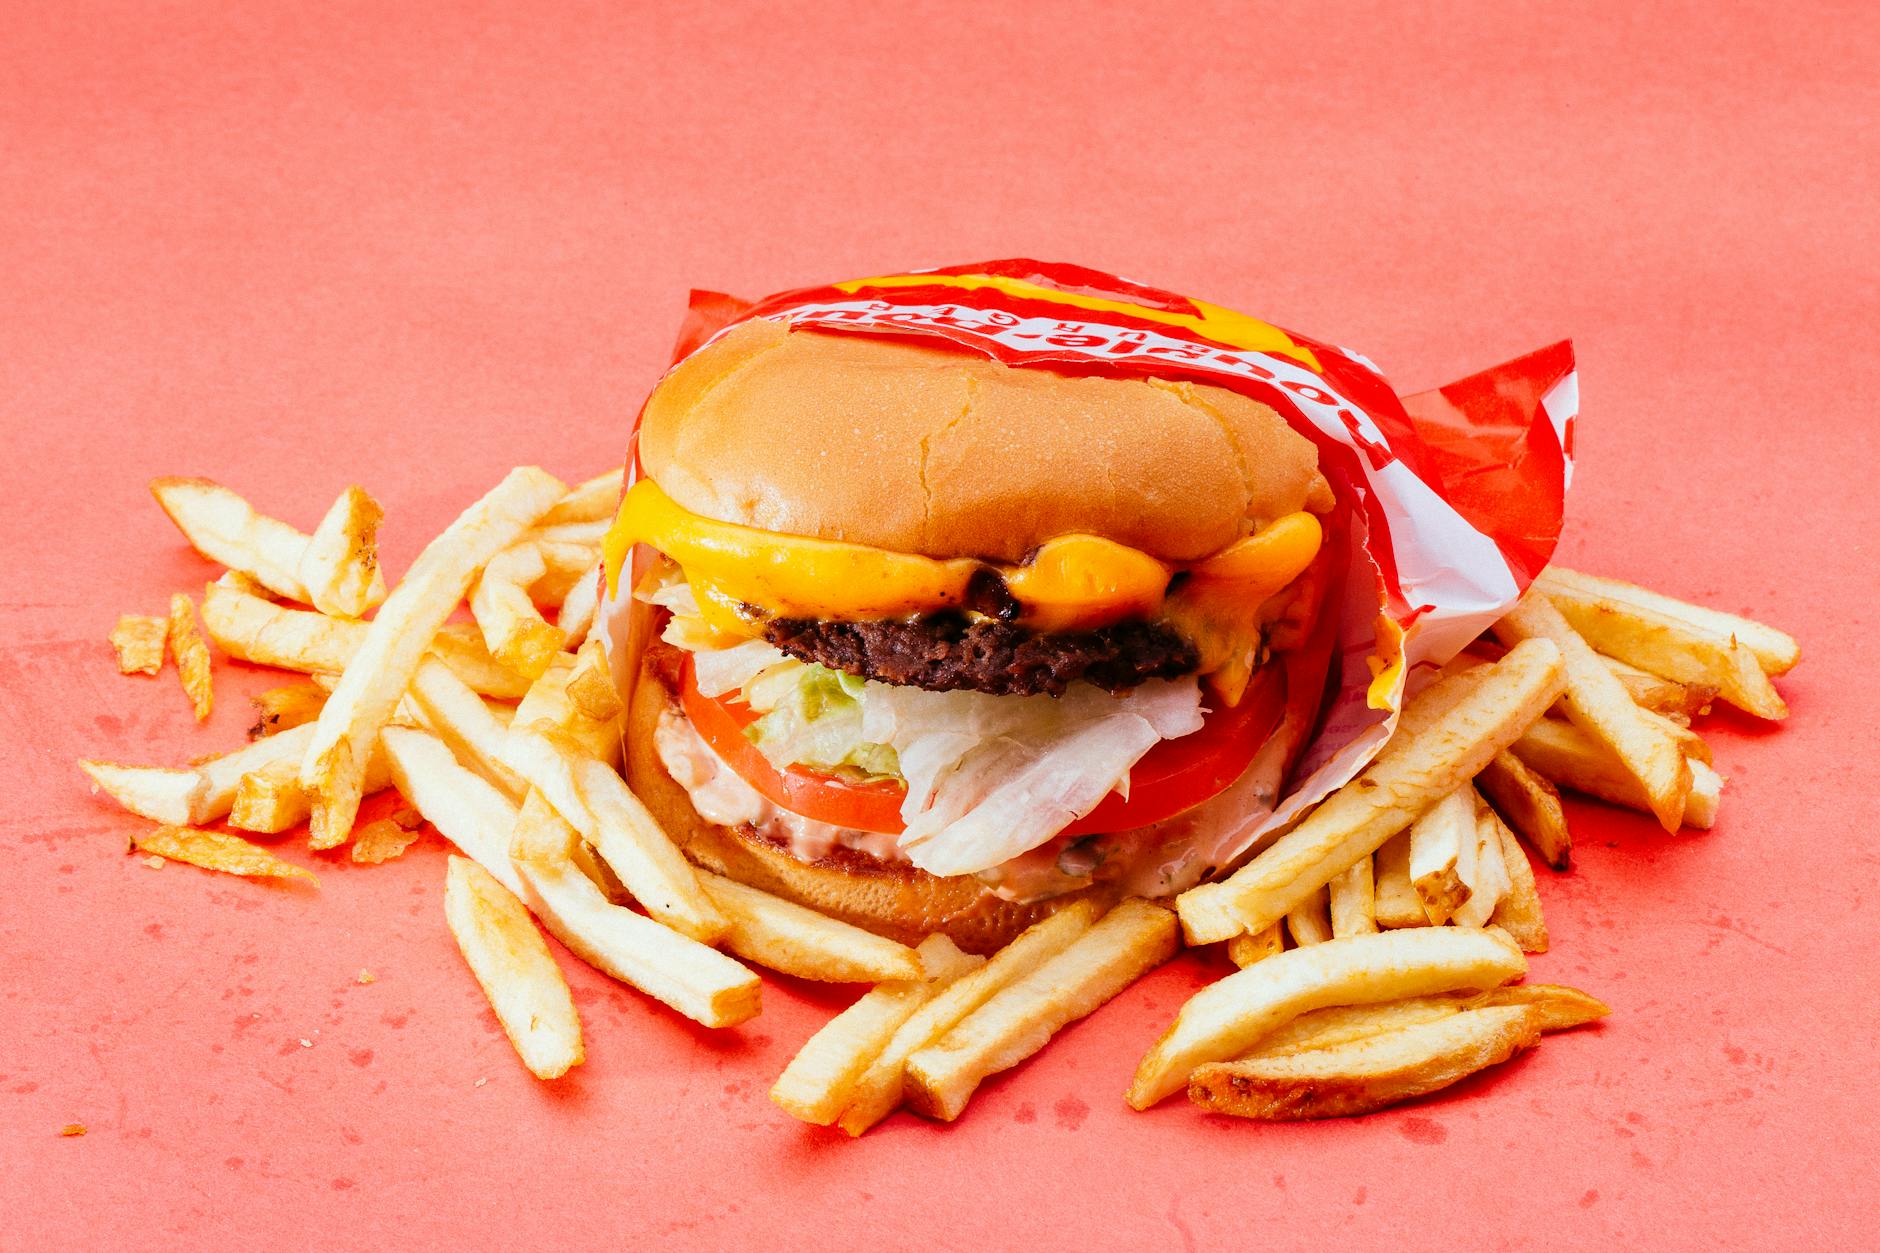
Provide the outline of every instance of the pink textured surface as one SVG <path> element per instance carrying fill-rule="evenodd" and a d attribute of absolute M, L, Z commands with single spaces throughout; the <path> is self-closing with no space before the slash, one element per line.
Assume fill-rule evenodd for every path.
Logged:
<path fill-rule="evenodd" d="M 1871 642 L 1875 229 L 1873 10 L 1865 6 L 1466 6 L 1402 17 L 1391 7 L 1025 6 L 1024 15 L 947 5 L 614 6 L 520 16 L 506 6 L 330 4 L 207 18 L 211 6 L 127 5 L 68 18 L 15 5 L 0 58 L 0 384 L 6 903 L 0 914 L 0 1245 L 592 1245 L 660 1235 L 674 1245 L 1293 1247 L 1784 1246 L 1854 1244 L 1875 1203 L 1871 797 L 1880 791 L 1870 710 L 1880 701 Z M 763 1095 L 794 1047 L 851 994 L 771 980 L 762 1019 L 715 1037 L 572 964 L 590 1062 L 553 1087 L 522 1073 L 444 931 L 436 841 L 383 868 L 325 861 L 318 893 L 143 866 L 121 852 L 134 822 L 86 792 L 75 757 L 179 762 L 237 741 L 260 672 L 222 666 L 213 725 L 196 729 L 174 680 L 116 677 L 103 637 L 120 611 L 151 611 L 205 575 L 142 491 L 153 473 L 214 475 L 305 527 L 355 477 L 386 501 L 392 568 L 512 463 L 537 460 L 570 477 L 612 464 L 623 420 L 658 372 L 689 285 L 754 293 L 899 267 L 1006 254 L 1063 257 L 1194 293 L 1362 348 L 1410 391 L 1572 334 L 1585 395 L 1566 558 L 1788 626 L 1810 654 L 1785 686 L 1795 717 L 1778 732 L 1724 716 L 1712 735 L 1729 790 L 1715 831 L 1670 839 L 1638 817 L 1577 805 L 1578 868 L 1542 882 L 1556 945 L 1533 969 L 1610 999 L 1614 1018 L 1420 1105 L 1349 1123 L 1268 1127 L 1203 1117 L 1179 1100 L 1140 1116 L 1119 1101 L 1133 1061 L 1204 972 L 1190 959 L 1156 975 L 980 1095 L 962 1123 L 941 1130 L 902 1115 L 860 1144 L 792 1124 Z"/>

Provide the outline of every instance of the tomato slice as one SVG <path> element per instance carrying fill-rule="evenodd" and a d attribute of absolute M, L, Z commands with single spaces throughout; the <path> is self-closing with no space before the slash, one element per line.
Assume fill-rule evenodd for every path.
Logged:
<path fill-rule="evenodd" d="M 1087 815 L 1064 829 L 1071 836 L 1128 830 L 1162 821 L 1217 795 L 1240 775 L 1279 721 L 1285 693 L 1279 666 L 1264 667 L 1237 706 L 1209 711 L 1199 732 L 1158 743 L 1132 769 L 1128 799 L 1114 791 Z M 905 828 L 899 811 L 906 786 L 894 781 L 859 783 L 794 765 L 779 771 L 743 733 L 759 715 L 733 697 L 711 698 L 698 691 L 689 654 L 682 670 L 682 706 L 702 739 L 742 778 L 774 804 L 806 818 L 856 830 L 898 834 Z"/>

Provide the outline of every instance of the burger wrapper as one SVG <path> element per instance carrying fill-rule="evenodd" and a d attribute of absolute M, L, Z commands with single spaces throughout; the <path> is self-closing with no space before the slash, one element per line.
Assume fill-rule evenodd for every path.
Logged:
<path fill-rule="evenodd" d="M 1271 406 L 1318 448 L 1321 468 L 1336 490 L 1339 513 L 1327 522 L 1328 547 L 1341 563 L 1321 630 L 1335 631 L 1327 693 L 1314 728 L 1277 787 L 1246 777 L 1206 806 L 1208 830 L 1160 887 L 1178 891 L 1203 874 L 1232 865 L 1365 767 L 1388 739 L 1404 700 L 1508 608 L 1550 559 L 1560 532 L 1579 395 L 1571 344 L 1560 342 L 1440 388 L 1401 398 L 1367 357 L 1211 304 L 1072 265 L 1013 259 L 864 279 L 786 292 L 755 302 L 695 291 L 675 350 L 674 365 L 739 322 L 761 317 L 820 332 L 891 335 L 987 356 L 1008 366 L 1082 375 L 1179 379 L 1226 388 Z M 615 668 L 623 679 L 635 672 L 651 626 L 651 611 L 631 600 L 631 587 L 651 555 L 642 550 L 601 614 Z M 637 422 L 628 478 L 637 473 Z M 1257 757 L 1248 774 L 1274 766 Z"/>

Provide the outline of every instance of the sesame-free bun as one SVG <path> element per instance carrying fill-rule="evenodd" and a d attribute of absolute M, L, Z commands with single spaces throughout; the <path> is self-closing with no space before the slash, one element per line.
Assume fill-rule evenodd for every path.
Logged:
<path fill-rule="evenodd" d="M 778 321 L 759 319 L 741 325 L 675 367 L 652 394 L 643 412 L 639 449 L 643 469 L 679 504 L 697 514 L 775 532 L 844 541 L 938 558 L 971 557 L 1014 563 L 1045 540 L 1069 533 L 1094 533 L 1175 563 L 1204 558 L 1264 522 L 1301 509 L 1324 510 L 1332 501 L 1313 446 L 1269 407 L 1225 389 L 1176 381 L 1066 376 L 1042 369 L 1008 367 L 978 355 L 867 335 L 792 331 Z"/>
<path fill-rule="evenodd" d="M 713 825 L 698 814 L 687 795 L 659 761 L 654 732 L 660 713 L 673 703 L 670 694 L 650 668 L 643 668 L 636 679 L 625 736 L 624 766 L 627 783 L 658 822 L 692 860 L 720 874 L 909 945 L 942 931 L 963 949 L 981 954 L 997 950 L 1027 927 L 1070 902 L 1093 896 L 1108 902 L 1108 888 L 1095 887 L 1034 903 L 1018 904 L 996 896 L 971 876 L 937 877 L 905 863 L 884 861 L 841 847 L 832 856 L 810 863 L 747 829 Z"/>

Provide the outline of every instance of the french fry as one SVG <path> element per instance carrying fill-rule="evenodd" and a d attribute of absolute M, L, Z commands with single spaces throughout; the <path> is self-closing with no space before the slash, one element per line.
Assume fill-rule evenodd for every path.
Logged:
<path fill-rule="evenodd" d="M 1649 814 L 1653 811 L 1634 778 L 1611 755 L 1605 747 L 1569 723 L 1549 718 L 1537 721 L 1524 732 L 1513 747 L 1514 754 L 1535 771 L 1559 785 Z M 1723 779 L 1712 769 L 1698 760 L 1689 763 L 1693 781 L 1683 817 L 1683 826 L 1707 830 L 1714 822 Z"/>
<path fill-rule="evenodd" d="M 556 866 L 573 857 L 580 842 L 579 834 L 554 808 L 538 789 L 528 786 L 511 838 L 510 855 L 517 862 Z"/>
<path fill-rule="evenodd" d="M 553 865 L 517 864 L 508 856 L 509 833 L 516 820 L 516 808 L 489 783 L 459 764 L 439 738 L 413 728 L 387 727 L 380 739 L 400 790 L 438 831 L 529 905 L 563 944 L 596 969 L 643 991 L 708 1027 L 730 1026 L 756 1015 L 762 994 L 757 976 L 730 958 L 609 900 L 571 861 Z"/>
<path fill-rule="evenodd" d="M 1489 816 L 1494 819 L 1509 887 L 1490 917 L 1490 925 L 1501 927 L 1528 954 L 1548 951 L 1549 938 L 1533 872 L 1526 854 L 1510 830 L 1491 809 Z"/>
<path fill-rule="evenodd" d="M 1385 842 L 1374 855 L 1374 914 L 1379 927 L 1389 929 L 1425 926 L 1431 924 L 1410 875 L 1411 838 L 1407 830 Z"/>
<path fill-rule="evenodd" d="M 677 847 L 613 768 L 587 754 L 569 734 L 538 722 L 531 729 L 522 729 L 520 714 L 506 741 L 504 761 L 531 785 L 539 789 L 619 877 L 630 894 L 655 918 L 704 943 L 714 943 L 725 934 L 728 924 Z"/>
<path fill-rule="evenodd" d="M 540 605 L 557 606 L 562 604 L 575 586 L 597 570 L 600 556 L 598 547 L 541 540 L 533 544 L 544 565 L 544 575 L 529 588 L 531 600 Z"/>
<path fill-rule="evenodd" d="M 198 553 L 234 571 L 245 574 L 278 595 L 303 603 L 312 603 L 297 571 L 309 538 L 284 522 L 258 513 L 240 495 L 225 487 L 202 478 L 163 477 L 152 480 L 149 488 L 160 506 Z"/>
<path fill-rule="evenodd" d="M 1398 734 L 1363 774 L 1322 803 L 1303 821 L 1226 880 L 1190 889 L 1176 903 L 1191 944 L 1207 943 L 1266 926 L 1404 828 L 1426 808 L 1473 777 L 1557 699 L 1564 686 L 1559 650 L 1550 641 L 1524 641 L 1491 667 L 1462 700 L 1433 720 L 1426 734 Z M 1434 693 L 1452 680 L 1445 680 L 1430 690 Z"/>
<path fill-rule="evenodd" d="M 213 707 L 213 688 L 210 656 L 198 628 L 195 603 L 187 594 L 178 592 L 171 597 L 167 639 L 183 689 L 190 699 L 196 720 L 201 723 L 209 717 Z"/>
<path fill-rule="evenodd" d="M 1243 968 L 1284 951 L 1284 938 L 1281 924 L 1275 923 L 1254 933 L 1247 933 L 1234 937 L 1227 942 L 1227 953 L 1231 961 L 1238 967 Z"/>
<path fill-rule="evenodd" d="M 474 861 L 453 854 L 449 860 L 444 900 L 450 930 L 521 1060 L 537 1078 L 558 1078 L 584 1059 L 579 1019 L 570 990 L 534 923 L 516 896 Z"/>
<path fill-rule="evenodd" d="M 1320 889 L 1287 912 L 1285 916 L 1286 929 L 1296 947 L 1321 943 L 1333 937 L 1329 915 L 1328 889 Z"/>
<path fill-rule="evenodd" d="M 1530 768 L 1510 749 L 1497 755 L 1476 779 L 1476 786 L 1501 815 L 1542 857 L 1556 871 L 1565 871 L 1571 866 L 1571 835 L 1557 789 L 1545 778 Z"/>
<path fill-rule="evenodd" d="M 698 876 L 710 899 L 729 923 L 720 942 L 741 958 L 795 977 L 826 982 L 877 982 L 920 978 L 922 967 L 914 949 L 731 879 L 700 869 Z"/>
<path fill-rule="evenodd" d="M 615 468 L 572 487 L 541 519 L 539 525 L 543 527 L 557 527 L 565 524 L 611 522 L 621 498 L 625 467 Z"/>
<path fill-rule="evenodd" d="M 386 598 L 386 586 L 377 556 L 377 532 L 383 517 L 383 507 L 356 484 L 344 489 L 306 544 L 295 571 L 307 594 L 305 598 L 321 612 L 356 619 Z"/>
<path fill-rule="evenodd" d="M 1541 1030 L 1549 1033 L 1581 1026 L 1606 1016 L 1611 1012 L 1609 1006 L 1583 991 L 1562 985 L 1548 984 L 1520 984 L 1500 987 L 1479 995 L 1471 1002 L 1470 1007 L 1521 1006 L 1537 1012 Z"/>
<path fill-rule="evenodd" d="M 1734 640 L 1751 650 L 1766 673 L 1781 676 L 1800 661 L 1801 650 L 1794 638 L 1779 630 L 1753 620 L 1684 602 L 1620 581 L 1583 574 L 1553 565 L 1543 571 L 1536 582 L 1548 596 L 1577 599 L 1602 599 L 1644 610 L 1687 624 L 1692 629 L 1721 640 Z"/>
<path fill-rule="evenodd" d="M 422 659 L 410 682 L 409 695 L 424 726 L 442 739 L 460 760 L 499 788 L 511 800 L 519 801 L 527 789 L 523 781 L 500 759 L 508 732 L 479 697 L 438 659 L 428 656 Z"/>
<path fill-rule="evenodd" d="M 1306 1012 L 1330 1006 L 1380 1002 L 1462 989 L 1489 989 L 1523 975 L 1526 961 L 1509 939 L 1493 931 L 1429 927 L 1380 932 L 1292 950 L 1241 970 L 1201 990 L 1183 1006 L 1174 1023 L 1142 1060 L 1126 1099 L 1136 1109 L 1146 1109 L 1179 1089 L 1196 1066 L 1242 1056 L 1278 1027 Z"/>
<path fill-rule="evenodd" d="M 587 755 L 610 764 L 617 763 L 621 747 L 619 717 L 602 720 L 590 717 L 574 702 L 571 689 L 580 677 L 577 658 L 563 654 L 557 657 L 546 671 L 531 686 L 517 708 L 512 726 L 518 732 L 528 731 L 545 722 L 573 739 Z"/>
<path fill-rule="evenodd" d="M 1422 814 L 1410 827 L 1410 877 L 1429 922 L 1442 926 L 1470 897 L 1469 879 L 1473 866 L 1476 831 L 1473 792 L 1465 786 L 1447 795 Z"/>
<path fill-rule="evenodd" d="M 757 975 L 731 958 L 606 898 L 600 889 L 570 861 L 556 865 L 522 864 L 517 868 L 529 891 L 526 899 L 547 927 L 578 957 L 609 976 L 634 987 L 706 1027 L 730 1027 L 755 1017 L 761 1009 L 761 984 Z"/>
<path fill-rule="evenodd" d="M 240 774 L 228 811 L 228 824 L 237 829 L 260 833 L 277 833 L 289 830 L 307 821 L 310 815 L 309 799 L 299 783 L 299 767 L 304 746 L 290 757 L 276 758 Z M 364 790 L 369 795 L 390 786 L 390 775 L 382 751 L 375 751 L 367 767 Z"/>
<path fill-rule="evenodd" d="M 1474 1009 L 1343 1045 L 1277 1058 L 1257 1058 L 1198 1066 L 1188 1082 L 1188 1095 L 1195 1104 L 1214 1112 L 1270 1121 L 1348 1116 L 1371 1112 L 1441 1089 L 1538 1043 L 1541 1032 L 1538 1013 L 1520 1005 Z"/>
<path fill-rule="evenodd" d="M 1692 777 L 1681 747 L 1648 712 L 1640 710 L 1587 643 L 1542 593 L 1530 590 L 1492 629 L 1505 642 L 1546 638 L 1560 649 L 1566 676 L 1565 707 L 1568 720 L 1607 747 L 1644 792 L 1657 819 L 1667 831 L 1675 831 L 1681 823 Z"/>
<path fill-rule="evenodd" d="M 1518 983 L 1479 993 L 1449 993 L 1364 1005 L 1330 1007 L 1303 1014 L 1267 1036 L 1245 1056 L 1252 1058 L 1276 1058 L 1340 1046 L 1405 1028 L 1446 1018 L 1469 1009 L 1508 1005 L 1530 1006 L 1538 1012 L 1540 1028 L 1547 1033 L 1592 1022 L 1610 1012 L 1607 1006 L 1584 992 L 1563 985 Z"/>
<path fill-rule="evenodd" d="M 558 612 L 555 625 L 562 635 L 564 649 L 573 647 L 587 637 L 595 622 L 599 602 L 601 582 L 598 565 L 572 585 Z"/>
<path fill-rule="evenodd" d="M 388 817 L 372 821 L 358 830 L 350 850 L 350 857 L 356 864 L 378 864 L 400 857 L 419 836 L 419 830 L 406 827 Z"/>
<path fill-rule="evenodd" d="M 857 1137 L 893 1112 L 903 1099 L 906 1061 L 917 1051 L 945 1034 L 1002 989 L 1036 970 L 1090 929 L 1099 910 L 1093 902 L 1084 899 L 1064 907 L 1027 929 L 973 972 L 960 977 L 904 1021 L 856 1085 L 849 1104 L 837 1122 L 849 1135 Z"/>
<path fill-rule="evenodd" d="M 1329 887 L 1329 912 L 1333 938 L 1374 933 L 1378 928 L 1375 913 L 1375 888 L 1373 858 L 1362 858 L 1349 869 L 1333 879 Z"/>
<path fill-rule="evenodd" d="M 603 646 L 597 639 L 583 644 L 577 656 L 574 671 L 569 680 L 567 689 L 570 702 L 584 716 L 604 723 L 620 717 L 624 713 Z"/>
<path fill-rule="evenodd" d="M 916 1112 L 949 1121 L 958 1117 L 982 1081 L 1031 1057 L 1067 1024 L 1082 1019 L 1148 972 L 1169 959 L 1179 948 L 1179 924 L 1171 911 L 1143 899 L 1127 899 L 1042 965 L 997 993 L 936 1041 L 913 1053 L 906 1062 L 904 1087 L 907 1102 Z"/>
<path fill-rule="evenodd" d="M 141 673 L 154 676 L 160 672 L 165 654 L 170 618 L 138 615 L 122 615 L 108 637 L 115 651 L 120 674 Z"/>
<path fill-rule="evenodd" d="M 885 983 L 868 992 L 826 1024 L 802 1046 L 770 1090 L 771 1100 L 795 1118 L 816 1125 L 832 1125 L 849 1103 L 854 1087 L 905 1020 L 953 980 L 983 964 L 984 959 L 961 952 L 944 934 L 934 934 L 918 947 L 923 974 L 918 978 Z"/>
<path fill-rule="evenodd" d="M 367 756 L 374 736 L 392 714 L 437 633 L 480 569 L 548 509 L 565 489 L 541 470 L 526 466 L 513 471 L 425 548 L 368 626 L 366 635 L 315 725 L 316 732 L 303 765 L 301 781 L 312 799 L 311 843 L 318 848 L 335 847 L 347 839 L 357 810 Z"/>
<path fill-rule="evenodd" d="M 1718 694 L 1716 686 L 1699 683 L 1683 683 L 1660 676 L 1601 653 L 1601 660 L 1626 689 L 1637 705 L 1668 717 L 1692 717 L 1708 711 Z"/>
<path fill-rule="evenodd" d="M 266 690 L 250 698 L 257 713 L 257 720 L 248 733 L 251 739 L 262 738 L 315 721 L 329 694 L 312 682 L 301 681 Z"/>
<path fill-rule="evenodd" d="M 539 677 L 562 650 L 562 635 L 536 610 L 528 589 L 546 576 L 546 567 L 536 544 L 524 543 L 510 546 L 487 563 L 470 595 L 471 609 L 487 647 L 498 662 L 531 678 Z"/>
<path fill-rule="evenodd" d="M 213 821 L 228 814 L 242 776 L 278 760 L 296 760 L 311 737 L 311 730 L 296 728 L 184 769 L 130 766 L 87 760 L 79 764 L 97 786 L 130 812 L 166 825 L 193 826 Z"/>
<path fill-rule="evenodd" d="M 1714 686 L 1723 700 L 1758 717 L 1777 720 L 1787 717 L 1787 708 L 1753 649 L 1733 637 L 1709 633 L 1678 618 L 1577 587 L 1550 581 L 1535 584 L 1573 628 L 1597 651 L 1680 683 Z"/>
<path fill-rule="evenodd" d="M 316 674 L 342 673 L 364 642 L 369 624 L 281 606 L 218 580 L 207 586 L 202 607 L 203 626 L 213 641 L 229 656 L 257 664 Z M 489 656 L 474 628 L 448 623 L 435 637 L 430 650 L 478 693 L 501 699 L 519 699 L 529 690 L 529 680 L 499 666 Z"/>
<path fill-rule="evenodd" d="M 271 852 L 229 833 L 174 825 L 166 825 L 132 836 L 133 847 L 138 851 L 212 870 L 248 877 L 265 877 L 302 880 L 317 884 L 317 879 L 310 871 L 283 860 Z"/>
<path fill-rule="evenodd" d="M 525 535 L 525 542 L 580 546 L 598 550 L 611 526 L 611 519 L 599 519 L 587 522 L 573 522 L 537 526 Z"/>
<path fill-rule="evenodd" d="M 1475 847 L 1467 901 L 1452 915 L 1451 921 L 1457 926 L 1485 927 L 1510 886 L 1509 870 L 1504 866 L 1500 834 L 1503 828 L 1500 820 L 1486 804 L 1475 797 L 1471 788 L 1476 810 L 1474 822 Z"/>

